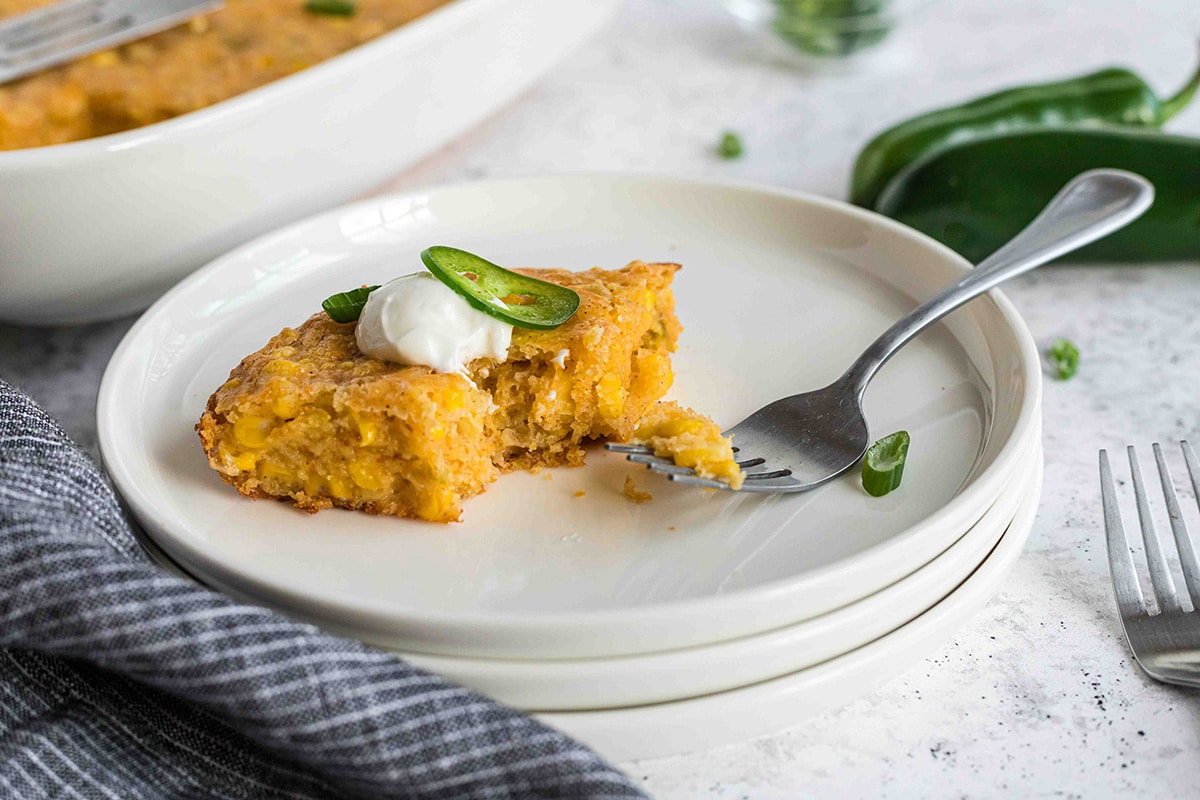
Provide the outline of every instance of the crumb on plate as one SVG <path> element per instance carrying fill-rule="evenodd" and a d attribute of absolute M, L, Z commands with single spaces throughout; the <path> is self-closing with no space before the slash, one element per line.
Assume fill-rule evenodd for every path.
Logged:
<path fill-rule="evenodd" d="M 637 504 L 640 504 L 653 499 L 652 495 L 648 492 L 639 491 L 635 485 L 632 476 L 627 475 L 624 482 L 623 493 L 629 500 Z"/>

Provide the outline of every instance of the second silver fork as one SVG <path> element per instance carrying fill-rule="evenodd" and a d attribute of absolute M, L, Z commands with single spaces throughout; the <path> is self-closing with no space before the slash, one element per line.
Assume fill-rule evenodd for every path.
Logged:
<path fill-rule="evenodd" d="M 1152 515 L 1135 448 L 1128 447 L 1131 475 L 1152 592 L 1158 609 L 1152 610 L 1146 602 L 1122 521 L 1107 452 L 1100 451 L 1100 476 L 1108 555 L 1115 597 L 1123 626 L 1134 658 L 1147 674 L 1158 680 L 1175 684 L 1200 687 L 1200 611 L 1200 562 L 1179 505 L 1178 498 L 1160 446 L 1155 442 L 1153 449 L 1168 517 L 1191 609 L 1181 603 Z M 1195 453 L 1187 442 L 1180 442 L 1194 493 L 1200 503 L 1200 466 Z"/>

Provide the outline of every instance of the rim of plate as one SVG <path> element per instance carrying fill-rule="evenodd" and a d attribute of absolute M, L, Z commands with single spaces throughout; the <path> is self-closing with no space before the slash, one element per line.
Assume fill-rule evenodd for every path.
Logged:
<path fill-rule="evenodd" d="M 144 330 L 154 322 L 160 311 L 242 253 L 294 235 L 296 230 L 379 204 L 438 193 L 552 181 L 587 182 L 597 180 L 634 184 L 672 184 L 682 187 L 750 192 L 852 217 L 915 243 L 965 271 L 974 267 L 951 249 L 924 234 L 874 212 L 839 201 L 799 191 L 733 179 L 717 179 L 609 171 L 556 173 L 472 181 L 459 181 L 368 198 L 315 214 L 243 243 L 190 274 L 152 304 L 124 336 L 104 371 L 97 398 L 97 433 L 102 461 L 127 504 L 155 542 L 189 571 L 225 584 L 230 576 L 247 593 L 290 609 L 311 608 L 314 604 L 337 615 L 368 615 L 397 624 L 416 623 L 422 626 L 486 626 L 515 630 L 525 626 L 572 627 L 582 623 L 616 623 L 628 618 L 631 608 L 573 610 L 566 613 L 500 611 L 495 613 L 423 611 L 377 599 L 364 598 L 352 604 L 333 598 L 300 593 L 293 587 L 269 583 L 212 558 L 187 539 L 171 535 L 172 528 L 131 473 L 126 459 L 131 458 L 114 435 L 118 420 L 119 374 Z M 1025 440 L 1036 430 L 1042 389 L 1040 357 L 1029 330 L 1013 304 L 996 289 L 986 296 L 996 307 L 1017 344 L 1024 383 L 1020 407 L 1010 435 L 993 460 L 944 506 L 883 542 L 863 551 L 855 558 L 879 558 L 890 551 L 904 548 L 914 537 L 977 509 L 986 509 L 1002 489 Z M 709 606 L 727 605 L 731 600 L 761 602 L 788 592 L 798 580 L 808 583 L 830 579 L 846 569 L 846 564 L 834 563 L 804 573 L 721 594 L 637 605 L 637 615 L 686 611 L 701 613 Z"/>
<path fill-rule="evenodd" d="M 863 599 L 798 623 L 746 636 L 673 650 L 608 657 L 548 660 L 475 658 L 388 650 L 410 662 L 529 712 L 602 710 L 635 705 L 680 701 L 751 685 L 815 666 L 850 652 L 909 623 L 950 595 L 988 557 L 1039 483 L 1043 455 L 1039 441 L 1027 453 L 1028 467 L 1015 474 L 996 502 L 963 537 L 923 568 Z M 875 619 L 880 627 L 852 634 L 858 638 L 850 644 L 840 639 L 836 650 L 813 656 L 814 642 L 857 620 L 861 625 L 869 618 Z M 718 685 L 712 669 L 745 663 L 732 684 Z M 703 671 L 709 686 L 703 689 L 680 687 L 680 673 Z M 787 649 L 790 667 L 779 672 L 780 654 Z M 597 693 L 594 686 L 614 685 L 620 688 Z M 915 610 L 902 604 L 905 596 L 920 607 Z M 901 614 L 887 609 L 898 602 Z M 554 699 L 547 702 L 546 692 L 552 688 Z M 644 676 L 644 680 L 629 680 L 635 673 Z"/>
<path fill-rule="evenodd" d="M 956 589 L 919 616 L 871 642 L 816 665 L 750 685 L 676 701 L 608 709 L 531 712 L 534 717 L 580 740 L 613 761 L 664 757 L 749 739 L 800 724 L 806 718 L 845 705 L 888 682 L 934 651 L 988 602 L 1023 550 L 1033 528 L 1045 477 L 1040 462 L 1035 469 L 1036 479 L 1027 490 L 1028 503 L 1022 503 L 996 545 Z M 664 719 L 664 715 L 680 715 L 685 717 Z"/>
<path fill-rule="evenodd" d="M 446 656 L 382 648 L 410 662 L 529 713 L 563 713 L 610 710 L 643 705 L 679 702 L 742 688 L 807 669 L 849 653 L 904 626 L 945 599 L 982 564 L 1030 500 L 1044 466 L 1041 442 L 1035 440 L 1027 456 L 1029 468 L 1013 476 L 1004 492 L 971 530 L 917 573 L 930 572 L 941 559 L 960 564 L 958 569 L 941 564 L 937 568 L 952 575 L 933 579 L 939 586 L 953 580 L 954 588 L 938 590 L 918 600 L 922 610 L 906 612 L 901 618 L 883 622 L 887 629 L 852 645 L 838 645 L 839 649 L 810 662 L 776 672 L 735 679 L 735 683 L 665 697 L 666 692 L 638 687 L 633 695 L 641 694 L 647 698 L 611 701 L 555 699 L 550 705 L 537 705 L 520 697 L 543 697 L 547 679 L 555 682 L 555 697 L 562 697 L 564 684 L 560 673 L 564 668 L 580 672 L 569 679 L 575 687 L 615 682 L 627 688 L 628 677 L 606 670 L 621 669 L 664 678 L 682 670 L 696 670 L 689 662 L 717 652 L 726 665 L 747 662 L 743 651 L 747 645 L 755 649 L 755 659 L 766 653 L 777 665 L 780 651 L 794 647 L 798 637 L 802 642 L 821 638 L 833 626 L 872 614 L 876 607 L 907 592 L 906 584 L 931 578 L 915 573 L 859 601 L 785 627 L 741 637 L 667 651 L 618 656 L 569 659 L 494 659 L 478 657 Z M 173 561 L 149 538 L 138 535 L 139 543 L 158 564 L 184 578 L 204 582 Z M 496 681 L 507 681 L 519 688 L 497 689 Z M 667 691 L 678 693 L 678 686 Z"/>

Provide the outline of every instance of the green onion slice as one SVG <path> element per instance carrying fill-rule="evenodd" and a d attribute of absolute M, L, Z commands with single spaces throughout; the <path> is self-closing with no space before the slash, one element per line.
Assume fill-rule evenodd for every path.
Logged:
<path fill-rule="evenodd" d="M 905 462 L 910 442 L 910 437 L 907 431 L 897 431 L 875 442 L 867 451 L 863 462 L 862 481 L 864 489 L 873 496 L 879 497 L 887 494 L 900 486 Z"/>
<path fill-rule="evenodd" d="M 433 246 L 421 252 L 421 259 L 432 274 L 463 297 L 475 308 L 491 316 L 518 327 L 546 330 L 560 326 L 575 314 L 580 304 L 579 295 L 571 289 L 510 271 L 468 252 L 451 247 Z"/>
<path fill-rule="evenodd" d="M 1064 338 L 1059 338 L 1053 342 L 1047 353 L 1054 367 L 1059 380 L 1068 380 L 1076 374 L 1080 358 L 1079 350 L 1072 342 Z"/>
<path fill-rule="evenodd" d="M 325 299 L 322 303 L 322 307 L 330 318 L 339 323 L 353 322 L 358 319 L 367 301 L 369 295 L 380 287 L 376 285 L 357 288 L 350 291 L 335 294 Z"/>
<path fill-rule="evenodd" d="M 741 141 L 737 134 L 733 132 L 725 132 L 720 139 L 717 149 L 718 155 L 722 158 L 728 160 L 739 158 L 743 153 L 743 146 Z"/>
<path fill-rule="evenodd" d="M 353 16 L 356 12 L 357 8 L 355 3 L 348 0 L 307 0 L 304 7 L 309 13 L 339 16 Z"/>

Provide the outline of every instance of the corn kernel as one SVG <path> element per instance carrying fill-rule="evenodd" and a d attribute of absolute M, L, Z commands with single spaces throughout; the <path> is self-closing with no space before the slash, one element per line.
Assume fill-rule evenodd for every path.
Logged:
<path fill-rule="evenodd" d="M 352 496 L 353 491 L 349 482 L 344 478 L 337 476 L 332 476 L 329 480 L 329 489 L 330 493 L 334 498 L 343 500 L 348 499 Z"/>
<path fill-rule="evenodd" d="M 246 472 L 254 470 L 258 460 L 257 455 L 251 451 L 234 457 L 234 465 L 241 471 Z"/>
<path fill-rule="evenodd" d="M 294 417 L 298 411 L 299 405 L 297 398 L 289 393 L 280 393 L 274 400 L 271 407 L 274 414 L 282 419 L 290 419 Z"/>
<path fill-rule="evenodd" d="M 622 415 L 627 397 L 627 391 L 620 377 L 610 373 L 603 376 L 597 384 L 597 397 L 600 413 L 608 419 L 614 419 Z"/>
<path fill-rule="evenodd" d="M 350 476 L 356 485 L 369 491 L 380 491 L 389 483 L 388 477 L 381 467 L 370 459 L 360 458 L 350 462 L 349 467 Z"/>
<path fill-rule="evenodd" d="M 637 439 L 647 439 L 653 437 L 665 437 L 669 438 L 687 434 L 698 434 L 702 432 L 704 427 L 704 421 L 696 419 L 681 418 L 665 420 L 656 424 L 652 423 L 639 427 L 633 436 Z"/>
<path fill-rule="evenodd" d="M 128 55 L 131 60 L 136 62 L 147 63 L 155 59 L 157 52 L 156 48 L 151 44 L 144 42 L 136 42 L 126 47 Z"/>
<path fill-rule="evenodd" d="M 298 375 L 300 371 L 299 366 L 294 362 L 283 359 L 276 359 L 269 362 L 264 366 L 263 370 L 266 374 L 285 376 L 291 376 Z"/>
<path fill-rule="evenodd" d="M 292 483 L 293 475 L 287 470 L 269 461 L 263 464 L 261 471 L 262 478 L 284 484 Z"/>
<path fill-rule="evenodd" d="M 457 507 L 455 495 L 448 487 L 436 487 L 432 491 L 426 492 L 418 499 L 419 506 L 418 515 L 427 519 L 441 519 L 450 518 Z"/>
<path fill-rule="evenodd" d="M 90 63 L 96 66 L 103 67 L 113 66 L 119 63 L 120 59 L 118 53 L 112 50 L 102 50 L 89 57 Z"/>
<path fill-rule="evenodd" d="M 353 419 L 358 435 L 358 445 L 365 447 L 370 446 L 375 442 L 378 432 L 378 426 L 375 422 L 363 419 L 354 414 Z"/>
<path fill-rule="evenodd" d="M 726 457 L 723 448 L 715 446 L 698 446 L 700 447 L 684 448 L 674 452 L 674 459 L 677 464 L 692 467 L 709 462 L 720 462 Z"/>
<path fill-rule="evenodd" d="M 441 399 L 441 405 L 444 410 L 451 411 L 460 411 L 464 406 L 464 401 L 463 392 L 458 387 L 452 387 L 446 391 L 444 395 Z"/>
<path fill-rule="evenodd" d="M 83 114 L 88 106 L 88 98 L 81 87 L 73 85 L 65 85 L 51 97 L 46 106 L 47 115 L 52 119 L 61 122 L 70 122 Z"/>
<path fill-rule="evenodd" d="M 246 447 L 258 449 L 265 447 L 268 443 L 268 439 L 273 427 L 272 420 L 262 417 L 251 415 L 237 419 L 234 424 L 234 435 L 238 442 Z"/>

